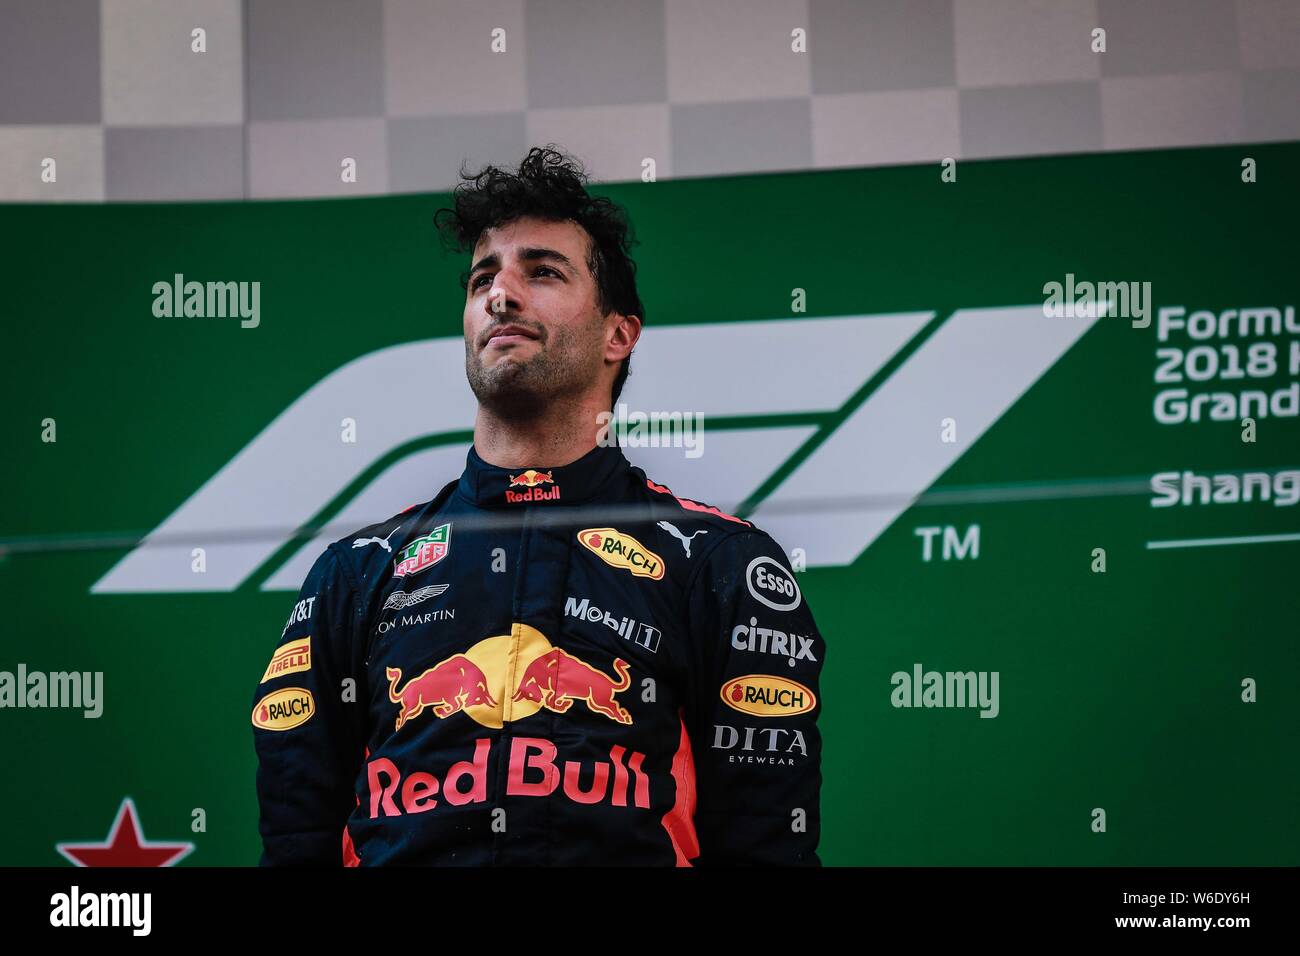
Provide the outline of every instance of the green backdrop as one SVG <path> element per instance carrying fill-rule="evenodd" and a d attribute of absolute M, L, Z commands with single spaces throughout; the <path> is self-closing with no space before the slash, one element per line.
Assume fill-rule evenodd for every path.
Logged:
<path fill-rule="evenodd" d="M 824 677 L 823 860 L 829 864 L 1239 865 L 1300 863 L 1300 711 L 1294 698 L 1300 671 L 1300 540 L 1150 551 L 1147 540 L 1298 533 L 1300 508 L 1263 503 L 1155 509 L 1142 483 L 1161 470 L 1275 470 L 1300 466 L 1300 424 L 1295 417 L 1260 420 L 1257 442 L 1243 443 L 1237 422 L 1162 427 L 1153 420 L 1155 330 L 1100 320 L 931 490 L 1139 481 L 1129 494 L 915 505 L 849 567 L 808 569 L 800 578 L 831 651 Z M 92 595 L 89 588 L 305 390 L 349 360 L 387 345 L 460 334 L 462 258 L 442 256 L 430 221 L 444 194 L 330 201 L 138 205 L 0 206 L 5 364 L 0 669 L 104 671 L 105 712 L 94 721 L 75 710 L 0 709 L 1 864 L 66 865 L 55 843 L 102 840 L 124 796 L 134 798 L 147 839 L 194 842 L 182 865 L 253 864 L 259 851 L 248 702 L 294 598 L 247 583 L 231 593 Z M 599 190 L 626 205 L 637 227 L 640 287 L 652 325 L 790 317 L 790 289 L 807 289 L 808 317 L 1041 303 L 1043 283 L 1066 276 L 1152 281 L 1155 303 L 1217 310 L 1298 303 L 1299 143 L 960 163 L 957 183 L 942 183 L 938 165 L 613 185 Z M 178 271 L 193 277 L 261 280 L 261 327 L 244 331 L 236 321 L 155 319 L 150 288 Z M 929 668 L 1000 672 L 1000 715 L 993 720 L 962 709 L 894 709 L 889 676 L 918 662 Z M 979 560 L 921 562 L 916 526 L 982 526 Z M 1283 363 L 1267 388 L 1290 384 L 1285 352 L 1298 335 L 1269 336 Z M 1258 182 L 1242 183 L 1241 160 L 1258 162 Z M 1107 549 L 1106 573 L 1090 570 L 1095 547 Z M 1257 702 L 1242 701 L 1242 679 L 1257 681 Z M 57 442 L 41 441 L 45 418 L 57 421 Z M 1093 808 L 1106 810 L 1106 832 L 1093 832 Z M 192 832 L 193 809 L 204 809 L 207 829 Z M 825 363 L 854 362 L 828 345 Z M 810 418 L 832 428 L 844 413 Z"/>

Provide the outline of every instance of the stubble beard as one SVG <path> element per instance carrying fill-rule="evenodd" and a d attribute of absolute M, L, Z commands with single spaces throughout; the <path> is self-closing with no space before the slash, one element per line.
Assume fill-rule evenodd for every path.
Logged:
<path fill-rule="evenodd" d="M 575 351 L 566 333 L 551 334 L 536 347 L 535 355 L 525 358 L 515 358 L 516 347 L 488 368 L 483 364 L 482 353 L 476 353 L 467 347 L 466 372 L 470 388 L 480 405 L 502 418 L 514 420 L 530 420 L 542 416 L 550 405 L 567 394 L 575 394 L 590 385 L 590 376 L 582 366 L 582 356 Z"/>

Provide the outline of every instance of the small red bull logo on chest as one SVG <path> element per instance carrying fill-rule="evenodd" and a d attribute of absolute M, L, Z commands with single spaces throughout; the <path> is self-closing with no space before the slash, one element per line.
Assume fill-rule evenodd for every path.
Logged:
<path fill-rule="evenodd" d="M 510 504 L 558 500 L 561 496 L 560 487 L 555 483 L 551 471 L 539 471 L 535 469 L 528 469 L 518 475 L 510 475 L 510 486 L 505 492 L 505 500 Z M 513 491 L 513 487 L 523 487 L 525 491 Z"/>

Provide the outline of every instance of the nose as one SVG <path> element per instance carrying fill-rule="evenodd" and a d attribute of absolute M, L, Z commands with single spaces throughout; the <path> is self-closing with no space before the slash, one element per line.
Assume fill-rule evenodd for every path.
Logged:
<path fill-rule="evenodd" d="M 522 311 L 523 304 L 519 286 L 511 269 L 504 267 L 497 271 L 484 299 L 484 311 L 490 317 L 499 318 L 503 315 Z"/>

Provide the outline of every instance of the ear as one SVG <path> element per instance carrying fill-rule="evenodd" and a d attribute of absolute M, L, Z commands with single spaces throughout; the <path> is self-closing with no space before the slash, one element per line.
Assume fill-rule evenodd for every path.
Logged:
<path fill-rule="evenodd" d="M 640 317 L 635 315 L 625 315 L 618 313 L 611 313 L 609 319 L 612 323 L 605 353 L 605 359 L 616 364 L 629 356 L 635 347 L 640 337 L 642 326 Z"/>

